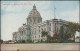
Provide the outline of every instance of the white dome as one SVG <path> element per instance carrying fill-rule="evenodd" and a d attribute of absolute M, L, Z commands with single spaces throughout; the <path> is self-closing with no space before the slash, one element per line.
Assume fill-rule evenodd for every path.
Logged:
<path fill-rule="evenodd" d="M 35 4 L 34 4 L 33 8 L 30 12 L 27 19 L 27 24 L 33 25 L 34 24 L 42 22 L 42 19 L 39 12 L 37 10 Z"/>
<path fill-rule="evenodd" d="M 29 17 L 41 17 L 39 12 L 36 10 L 31 10 L 28 16 Z"/>
<path fill-rule="evenodd" d="M 29 17 L 41 17 L 39 12 L 37 10 L 35 4 L 34 4 L 33 8 L 30 12 L 28 16 Z"/>

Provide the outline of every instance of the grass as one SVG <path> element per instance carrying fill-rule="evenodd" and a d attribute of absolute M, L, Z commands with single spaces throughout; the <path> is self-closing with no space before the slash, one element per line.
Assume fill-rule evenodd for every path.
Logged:
<path fill-rule="evenodd" d="M 80 43 L 80 42 L 75 42 L 70 40 L 64 41 L 60 41 L 56 40 L 58 41 L 48 42 L 40 42 L 32 43 L 34 42 L 28 43 L 30 42 L 26 43 L 8 43 L 11 44 L 43 44 L 54 43 Z"/>
<path fill-rule="evenodd" d="M 48 43 L 8 43 L 11 44 L 50 44 Z M 61 42 L 64 43 L 80 43 L 80 42 Z M 56 42 L 55 41 L 55 43 L 56 43 Z M 57 41 L 57 43 L 58 43 L 58 42 Z"/>
<path fill-rule="evenodd" d="M 44 43 L 8 43 L 11 44 L 46 44 Z"/>

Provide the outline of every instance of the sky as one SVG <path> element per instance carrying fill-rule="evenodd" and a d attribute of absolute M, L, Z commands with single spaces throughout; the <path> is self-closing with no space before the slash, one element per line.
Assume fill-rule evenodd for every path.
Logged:
<path fill-rule="evenodd" d="M 54 5 L 56 9 L 55 12 L 55 14 L 57 19 L 61 19 L 73 22 L 77 22 L 75 23 L 79 22 L 79 1 L 1 1 L 1 39 L 4 40 L 12 40 L 12 33 L 18 31 L 18 28 L 22 26 L 22 24 L 27 23 L 27 20 L 26 19 L 29 13 L 32 9 L 34 4 L 36 5 L 36 8 L 39 12 L 43 20 L 43 21 L 53 19 L 54 17 Z"/>

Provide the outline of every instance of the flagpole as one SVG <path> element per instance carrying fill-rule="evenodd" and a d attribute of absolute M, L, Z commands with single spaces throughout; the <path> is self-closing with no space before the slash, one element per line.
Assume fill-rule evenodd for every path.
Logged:
<path fill-rule="evenodd" d="M 56 9 L 54 4 L 54 19 L 56 19 L 55 10 Z"/>

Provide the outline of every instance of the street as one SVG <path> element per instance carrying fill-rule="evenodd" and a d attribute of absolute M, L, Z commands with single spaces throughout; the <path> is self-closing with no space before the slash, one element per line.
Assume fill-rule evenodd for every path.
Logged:
<path fill-rule="evenodd" d="M 69 51 L 73 50 L 71 51 L 79 51 L 80 50 L 79 47 L 79 43 L 44 43 L 46 44 L 42 43 L 44 44 L 2 44 L 1 47 L 2 50 L 8 50 L 6 51 L 10 50 L 10 51 L 14 50 L 19 49 L 19 51 L 23 51 L 26 50 L 26 51 L 30 50 L 28 51 L 32 50 L 36 51 L 40 50 L 47 51 L 45 50 L 50 51 L 50 50 L 53 51 L 58 50 L 65 51 L 65 50 Z"/>

